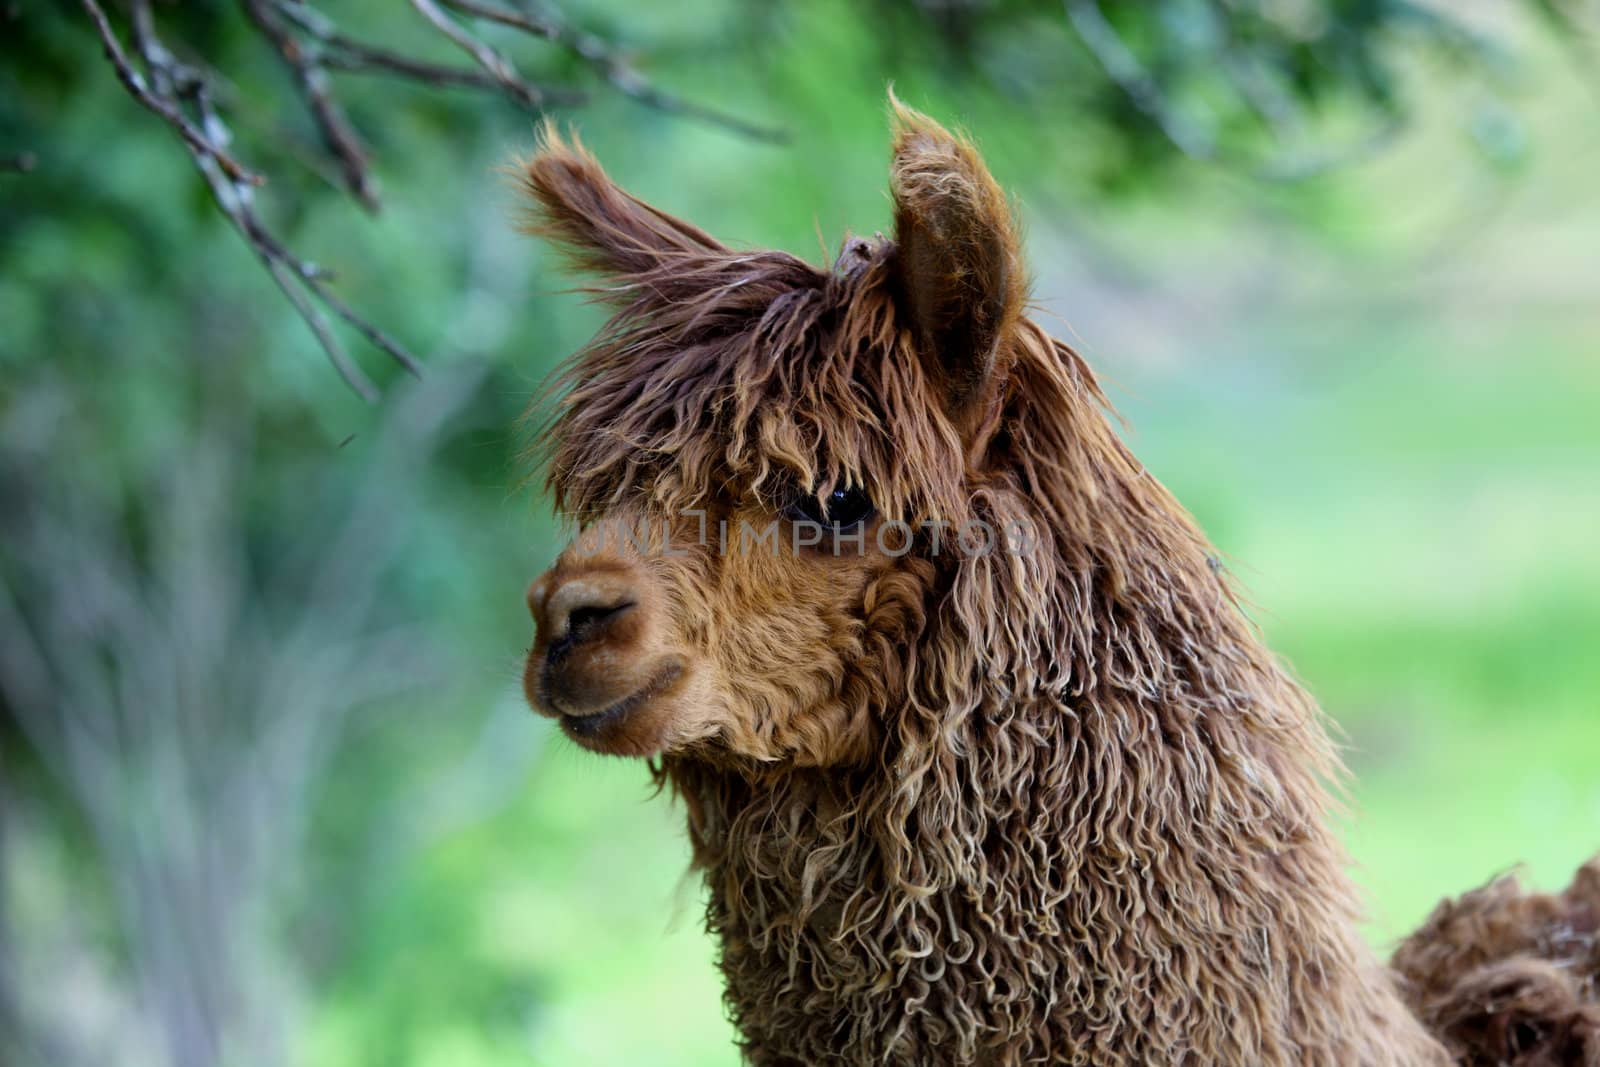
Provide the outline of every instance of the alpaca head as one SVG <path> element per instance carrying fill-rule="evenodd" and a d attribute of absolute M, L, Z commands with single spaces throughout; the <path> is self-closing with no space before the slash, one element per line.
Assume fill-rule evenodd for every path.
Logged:
<path fill-rule="evenodd" d="M 628 195 L 610 181 L 590 154 L 547 128 L 541 148 L 525 163 L 524 184 L 534 203 L 533 231 L 561 245 L 616 314 L 561 374 L 555 410 L 539 434 L 549 490 L 578 535 L 527 594 L 538 632 L 524 671 L 527 698 L 583 747 L 621 755 L 681 754 L 830 766 L 869 755 L 887 710 L 907 700 L 918 656 L 937 656 L 925 641 L 940 601 L 961 596 L 956 575 L 965 567 L 1016 568 L 1031 523 L 1012 463 L 997 458 L 1012 436 L 1006 420 L 1020 352 L 1036 331 L 1021 315 L 1025 287 L 1015 231 L 1005 198 L 969 143 L 895 103 L 891 184 L 895 214 L 894 239 L 848 239 L 832 269 L 820 270 L 780 251 L 732 251 L 702 231 Z"/>

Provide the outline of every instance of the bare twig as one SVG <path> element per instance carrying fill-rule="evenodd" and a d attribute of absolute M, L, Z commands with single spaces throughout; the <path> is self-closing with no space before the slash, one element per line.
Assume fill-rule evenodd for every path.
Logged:
<path fill-rule="evenodd" d="M 504 87 L 494 75 L 474 67 L 450 67 L 356 40 L 342 33 L 333 23 L 302 3 L 279 0 L 274 5 L 278 12 L 323 47 L 322 67 L 348 74 L 386 74 L 427 85 L 459 86 L 502 93 Z M 588 99 L 587 93 L 574 90 L 544 90 L 544 99 L 551 104 L 580 104 Z"/>
<path fill-rule="evenodd" d="M 324 55 L 323 64 L 327 69 L 354 74 L 385 74 L 421 83 L 445 87 L 461 87 L 501 91 L 503 87 L 495 77 L 481 70 L 430 63 L 400 54 L 358 45 L 350 45 Z M 562 101 L 569 103 L 581 102 L 585 97 L 581 94 L 574 93 Z"/>
<path fill-rule="evenodd" d="M 301 274 L 302 280 L 320 300 L 348 324 L 357 330 L 372 344 L 385 352 L 413 376 L 420 378 L 422 374 L 422 366 L 402 345 L 382 330 L 359 315 L 325 285 L 317 273 L 318 268 L 313 264 L 305 264 L 309 272 Z"/>
<path fill-rule="evenodd" d="M 332 73 L 382 74 L 432 86 L 455 86 L 495 92 L 531 110 L 583 102 L 588 95 L 575 88 L 542 86 L 523 77 L 512 60 L 474 34 L 472 22 L 497 24 L 546 41 L 578 57 L 618 91 L 654 108 L 713 122 L 755 139 L 780 140 L 781 133 L 678 98 L 654 87 L 605 41 L 573 28 L 549 9 L 519 0 L 515 9 L 473 0 L 410 0 L 436 32 L 472 58 L 475 67 L 456 67 L 355 39 L 303 0 L 237 0 L 244 17 L 287 66 L 327 154 L 338 167 L 337 182 L 370 211 L 378 207 L 378 193 L 369 150 L 335 94 Z M 167 49 L 157 34 L 150 0 L 126 0 L 132 46 L 126 49 L 111 25 L 102 0 L 81 0 L 126 91 L 178 132 L 217 205 L 254 252 L 343 379 L 363 398 L 376 399 L 377 389 L 347 355 L 331 322 L 339 318 L 414 375 L 421 365 L 395 338 L 357 313 L 329 288 L 327 272 L 290 251 L 259 217 L 252 190 L 265 179 L 239 162 L 228 149 L 233 135 L 212 101 L 215 74 L 200 64 L 188 66 Z M 31 167 L 30 157 L 19 157 L 14 169 Z"/>
<path fill-rule="evenodd" d="M 540 88 L 522 79 L 511 62 L 490 46 L 479 40 L 465 30 L 432 0 L 411 0 L 412 6 L 442 34 L 465 52 L 506 90 L 527 106 L 537 109 L 544 102 L 544 94 Z"/>
<path fill-rule="evenodd" d="M 455 67 L 436 63 L 357 40 L 341 32 L 332 21 L 300 0 L 272 0 L 275 11 L 323 47 L 322 62 L 327 69 L 351 73 L 386 74 L 428 85 L 468 87 L 506 93 L 505 85 L 496 76 L 480 68 Z M 540 86 L 539 91 L 546 106 L 582 104 L 589 97 L 581 90 Z"/>
<path fill-rule="evenodd" d="M 163 117 L 176 116 L 185 131 L 184 141 L 218 208 L 233 224 L 311 332 L 341 378 L 362 398 L 373 402 L 379 397 L 376 387 L 345 352 L 320 304 L 344 320 L 413 375 L 420 375 L 420 364 L 401 344 L 355 312 L 327 287 L 327 271 L 291 252 L 261 221 L 254 207 L 254 187 L 260 180 L 233 161 L 225 149 L 232 135 L 212 103 L 209 81 L 198 71 L 179 62 L 157 37 L 149 0 L 130 0 L 130 16 L 134 45 L 145 71 L 136 71 L 114 35 L 96 0 L 84 0 L 123 82 L 133 95 Z M 328 97 L 321 117 L 331 122 L 322 128 L 333 150 L 358 149 L 351 129 Z M 359 196 L 365 188 L 365 155 L 342 157 L 353 191 Z M 320 70 L 306 58 L 303 76 L 320 75 Z M 301 81 L 309 97 L 317 94 L 317 85 Z M 264 25 L 261 32 L 276 40 Z M 285 55 L 293 67 L 297 60 Z"/>
<path fill-rule="evenodd" d="M 277 18 L 274 7 L 263 0 L 241 0 L 247 16 L 274 46 L 292 72 L 325 145 L 339 163 L 344 183 L 353 196 L 370 211 L 376 211 L 379 203 L 376 188 L 368 167 L 368 155 L 359 137 L 332 93 L 327 73 L 315 48 L 304 45 Z"/>
<path fill-rule="evenodd" d="M 370 403 L 378 399 L 378 390 L 349 358 L 323 315 L 296 286 L 323 274 L 317 267 L 292 255 L 255 215 L 253 189 L 232 180 L 205 154 L 190 152 L 212 192 L 214 201 L 240 232 L 310 330 L 339 375 L 353 391 Z M 156 80 L 167 91 L 180 91 L 200 115 L 203 129 L 214 143 L 226 143 L 232 136 L 211 103 L 208 84 L 195 72 L 185 69 L 173 73 L 169 52 L 155 35 L 148 0 L 133 0 L 133 24 L 140 53 Z"/>
<path fill-rule="evenodd" d="M 635 100 L 661 111 L 681 114 L 722 126 L 749 138 L 776 143 L 787 142 L 787 136 L 782 130 L 758 124 L 676 97 L 655 87 L 629 65 L 624 55 L 596 36 L 571 27 L 547 9 L 542 9 L 531 0 L 512 0 L 517 10 L 511 10 L 479 0 L 445 0 L 448 6 L 467 15 L 513 28 L 559 45 L 578 57 L 603 77 L 613 88 Z"/>
<path fill-rule="evenodd" d="M 144 77 L 132 67 L 97 0 L 82 0 L 83 6 L 94 24 L 103 44 L 105 53 L 115 69 L 119 79 L 131 95 L 141 104 L 162 118 L 178 132 L 192 151 L 208 155 L 220 165 L 231 180 L 257 185 L 265 183 L 263 178 L 245 168 L 210 140 L 188 120 L 170 100 L 152 93 Z"/>

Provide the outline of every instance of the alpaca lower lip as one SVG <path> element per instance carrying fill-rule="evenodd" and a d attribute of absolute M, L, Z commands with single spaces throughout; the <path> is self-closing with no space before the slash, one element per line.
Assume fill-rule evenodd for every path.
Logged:
<path fill-rule="evenodd" d="M 682 669 L 679 663 L 669 663 L 647 683 L 630 695 L 593 714 L 579 715 L 561 714 L 560 719 L 563 728 L 578 738 L 589 739 L 595 738 L 607 727 L 623 719 L 657 695 L 677 678 Z"/>

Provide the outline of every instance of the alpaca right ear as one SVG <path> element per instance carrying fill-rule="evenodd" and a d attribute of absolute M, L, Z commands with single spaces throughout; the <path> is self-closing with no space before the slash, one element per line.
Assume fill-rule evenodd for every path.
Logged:
<path fill-rule="evenodd" d="M 520 164 L 522 189 L 533 200 L 533 209 L 524 225 L 525 231 L 562 245 L 580 270 L 605 275 L 644 275 L 684 257 L 724 252 L 724 247 L 704 231 L 638 200 L 612 182 L 595 159 L 575 137 L 569 142 L 562 138 L 553 120 L 545 121 L 535 153 Z"/>
<path fill-rule="evenodd" d="M 951 414 L 965 418 L 991 396 L 1006 368 L 996 366 L 1001 342 L 1021 313 L 1026 294 L 1018 238 L 1005 196 L 968 140 L 951 134 L 932 119 L 902 105 L 891 93 L 894 139 L 891 175 L 901 303 L 910 320 L 921 352 L 942 383 Z"/>

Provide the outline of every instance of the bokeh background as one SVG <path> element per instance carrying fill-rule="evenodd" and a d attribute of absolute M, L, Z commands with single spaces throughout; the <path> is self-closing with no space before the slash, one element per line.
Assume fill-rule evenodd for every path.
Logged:
<path fill-rule="evenodd" d="M 297 251 L 336 271 L 338 293 L 420 356 L 420 382 L 337 326 L 381 395 L 367 404 L 338 379 L 303 322 L 215 206 L 178 139 L 120 87 L 81 8 L 21 3 L 0 12 L 0 1062 L 22 1065 L 108 1064 L 734 1064 L 678 810 L 650 792 L 644 766 L 579 753 L 520 705 L 517 670 L 531 633 L 521 592 L 559 549 L 561 532 L 519 458 L 519 413 L 544 398 L 541 377 L 599 325 L 547 248 L 518 236 L 504 162 L 533 143 L 534 113 L 504 96 L 346 73 L 332 80 L 381 182 L 382 213 L 362 213 L 345 193 L 283 63 L 231 5 L 155 5 L 167 44 L 213 79 L 240 158 L 268 173 L 259 210 Z M 824 259 L 847 231 L 887 230 L 885 89 L 974 134 L 1024 219 L 1038 307 L 1103 373 L 1137 454 L 1195 511 L 1252 597 L 1253 614 L 1342 728 L 1353 778 L 1346 836 L 1370 898 L 1370 939 L 1390 946 L 1438 900 L 1521 862 L 1532 885 L 1554 889 L 1600 844 L 1600 101 L 1591 4 L 1248 0 L 1044 4 L 1011 0 L 568 2 L 536 9 L 615 47 L 621 63 L 681 97 L 785 132 L 783 144 L 630 98 L 567 47 L 459 18 L 540 83 L 583 86 L 589 99 L 560 109 L 627 188 L 733 242 Z M 351 0 L 324 8 L 353 35 L 467 63 L 406 4 Z M 126 41 L 128 7 L 107 4 L 110 27 Z"/>

